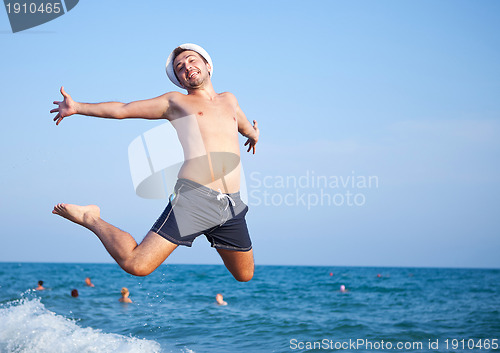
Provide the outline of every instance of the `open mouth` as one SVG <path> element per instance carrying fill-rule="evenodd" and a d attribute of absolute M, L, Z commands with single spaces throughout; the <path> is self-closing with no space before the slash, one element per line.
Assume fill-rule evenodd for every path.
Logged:
<path fill-rule="evenodd" d="M 196 77 L 200 74 L 199 71 L 192 71 L 187 74 L 187 79 L 191 79 Z"/>

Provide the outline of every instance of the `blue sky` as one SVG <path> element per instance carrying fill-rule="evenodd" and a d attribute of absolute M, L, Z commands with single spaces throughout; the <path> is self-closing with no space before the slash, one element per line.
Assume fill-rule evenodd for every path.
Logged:
<path fill-rule="evenodd" d="M 62 84 L 77 101 L 96 102 L 117 100 L 125 102 L 157 96 L 178 88 L 169 81 L 164 70 L 165 59 L 176 45 L 187 42 L 199 43 L 211 54 L 214 64 L 213 84 L 217 92 L 233 91 L 249 120 L 257 119 L 262 133 L 255 156 L 243 155 L 248 191 L 253 192 L 247 219 L 253 240 L 257 264 L 381 266 L 500 267 L 500 223 L 498 219 L 500 135 L 500 37 L 500 3 L 496 1 L 379 1 L 169 2 L 82 1 L 67 14 L 33 29 L 12 34 L 5 11 L 0 11 L 2 135 L 0 221 L 0 261 L 112 262 L 95 235 L 50 213 L 55 203 L 99 204 L 103 218 L 141 240 L 165 206 L 165 200 L 146 200 L 135 196 L 129 169 L 127 150 L 132 139 L 163 122 L 141 120 L 115 121 L 79 116 L 69 118 L 56 128 L 49 112 Z M 326 179 L 377 177 L 377 184 L 370 187 L 280 187 L 279 180 L 312 180 L 312 175 Z M 215 252 L 201 236 L 192 248 L 178 248 L 167 263 L 222 263 Z M 362 205 L 333 204 L 303 205 L 300 197 L 316 198 L 324 193 L 338 201 L 348 193 L 359 195 Z M 264 191 L 276 202 L 264 205 Z"/>

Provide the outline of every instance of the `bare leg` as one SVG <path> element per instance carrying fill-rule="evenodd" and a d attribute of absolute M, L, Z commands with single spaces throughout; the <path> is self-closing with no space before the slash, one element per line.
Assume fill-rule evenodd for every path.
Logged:
<path fill-rule="evenodd" d="M 83 206 L 68 204 L 57 204 L 52 212 L 63 217 L 88 229 L 97 235 L 109 253 L 115 260 L 126 272 L 138 276 L 146 276 L 152 272 L 170 255 L 177 245 L 150 231 L 139 245 L 129 233 L 123 231 L 101 219 L 99 207 L 94 205 Z"/>
<path fill-rule="evenodd" d="M 247 251 L 248 252 L 226 250 L 222 249 L 216 249 L 223 260 L 223 261 L 227 269 L 228 269 L 237 281 L 246 282 L 251 280 L 253 276 L 254 272 L 254 267 L 253 250 Z"/>

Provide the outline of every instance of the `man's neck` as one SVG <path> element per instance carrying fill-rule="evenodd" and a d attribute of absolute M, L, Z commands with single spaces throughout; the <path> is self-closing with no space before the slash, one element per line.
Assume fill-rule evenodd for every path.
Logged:
<path fill-rule="evenodd" d="M 210 81 L 208 83 L 199 88 L 193 89 L 188 89 L 188 95 L 195 96 L 196 96 L 203 99 L 212 100 L 218 96 L 218 95 L 215 91 Z"/>

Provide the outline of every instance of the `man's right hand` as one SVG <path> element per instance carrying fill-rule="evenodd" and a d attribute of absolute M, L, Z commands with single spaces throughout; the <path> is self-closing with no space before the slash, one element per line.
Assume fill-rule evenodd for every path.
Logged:
<path fill-rule="evenodd" d="M 62 102 L 58 101 L 54 101 L 53 103 L 58 105 L 58 107 L 51 110 L 50 113 L 58 112 L 58 113 L 53 120 L 56 121 L 56 126 L 66 117 L 77 113 L 76 104 L 73 100 L 70 95 L 65 92 L 63 87 L 61 87 L 60 91 L 64 98 Z"/>

